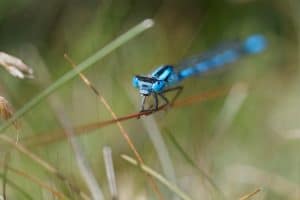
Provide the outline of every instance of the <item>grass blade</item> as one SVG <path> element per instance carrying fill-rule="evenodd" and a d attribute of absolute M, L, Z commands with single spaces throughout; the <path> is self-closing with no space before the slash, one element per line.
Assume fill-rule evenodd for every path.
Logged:
<path fill-rule="evenodd" d="M 95 94 L 109 112 L 114 119 L 117 120 L 118 118 L 116 114 L 111 107 L 108 102 L 104 97 L 104 96 L 100 94 L 100 93 L 96 88 L 89 80 L 84 74 L 79 72 L 78 74 L 81 79 Z M 123 137 L 124 138 L 131 149 L 140 163 L 143 164 L 144 162 L 142 158 L 134 144 L 126 130 L 121 123 L 117 121 L 117 123 L 116 124 L 120 131 Z M 162 195 L 159 190 L 156 184 L 153 179 L 149 176 L 147 176 L 150 184 L 153 189 L 153 190 L 157 195 L 158 198 L 162 200 L 163 199 Z M 65 54 L 65 57 L 75 69 L 76 66 L 75 63 Z"/>
<path fill-rule="evenodd" d="M 3 193 L 2 195 L 4 200 L 7 200 L 6 191 L 7 175 L 8 168 L 7 166 L 9 159 L 9 153 L 5 153 L 3 165 L 3 174 L 2 189 L 2 193 Z"/>
<path fill-rule="evenodd" d="M 7 185 L 11 187 L 13 189 L 14 189 L 23 195 L 24 198 L 27 199 L 31 200 L 33 199 L 29 193 L 28 193 L 24 190 L 23 189 L 23 188 L 17 185 L 12 181 L 6 177 L 5 177 L 6 175 L 2 173 L 0 173 L 0 178 L 3 179 L 5 178 L 6 180 Z"/>
<path fill-rule="evenodd" d="M 194 168 L 196 169 L 201 176 L 209 182 L 209 183 L 219 195 L 221 199 L 225 199 L 223 192 L 221 190 L 209 175 L 207 175 L 205 171 L 196 164 L 184 150 L 172 134 L 167 130 L 165 130 L 169 133 L 167 135 L 172 143 L 180 153 L 186 161 L 188 163 Z"/>
<path fill-rule="evenodd" d="M 254 196 L 262 190 L 259 188 L 254 191 L 246 195 L 245 195 L 238 200 L 248 200 Z"/>
<path fill-rule="evenodd" d="M 184 200 L 191 200 L 191 198 L 186 194 L 180 190 L 177 186 L 173 184 L 169 181 L 166 179 L 161 175 L 149 167 L 144 164 L 140 164 L 134 159 L 126 155 L 121 155 L 122 158 L 128 162 L 136 166 L 138 166 L 145 172 L 152 176 L 158 180 L 164 185 L 170 189 L 172 191 Z"/>
<path fill-rule="evenodd" d="M 67 136 L 71 146 L 74 153 L 78 168 L 81 175 L 85 182 L 92 196 L 92 200 L 103 200 L 104 198 L 102 190 L 97 181 L 92 171 L 88 161 L 81 147 L 77 141 L 75 137 L 74 131 L 67 118 L 64 112 L 61 109 L 56 111 L 62 126 L 65 130 Z M 58 105 L 57 108 L 59 108 Z"/>
<path fill-rule="evenodd" d="M 94 54 L 81 63 L 74 69 L 73 69 L 68 72 L 39 94 L 26 104 L 19 110 L 8 120 L 0 128 L 0 132 L 3 132 L 7 128 L 14 122 L 39 103 L 45 98 L 64 84 L 73 78 L 77 76 L 77 74 L 85 70 L 110 53 L 116 49 L 124 44 L 131 39 L 132 39 L 147 29 L 153 26 L 154 22 L 150 19 L 147 19 L 142 22 L 129 30 L 98 51 Z"/>
<path fill-rule="evenodd" d="M 70 181 L 53 166 L 45 161 L 41 158 L 35 154 L 33 153 L 27 148 L 25 146 L 18 143 L 17 143 L 9 137 L 5 135 L 0 135 L 0 140 L 8 144 L 14 148 L 16 150 L 22 154 L 29 158 L 43 168 L 49 172 L 55 175 L 56 177 L 70 186 L 74 192 L 78 193 L 82 198 L 82 199 L 86 200 L 90 199 L 80 188 L 76 186 Z"/>
<path fill-rule="evenodd" d="M 144 128 L 145 129 L 150 140 L 153 145 L 154 148 L 158 157 L 158 159 L 162 168 L 163 175 L 172 183 L 177 186 L 177 180 L 175 170 L 169 151 L 165 142 L 162 136 L 162 134 L 155 119 L 152 115 L 149 115 L 148 117 L 140 119 Z M 179 200 L 178 199 L 177 195 L 175 195 L 168 191 L 167 195 L 169 199 L 175 200 Z M 136 101 L 136 99 L 132 98 L 136 95 L 131 95 L 129 94 L 128 96 L 136 106 L 137 109 L 139 109 L 139 105 Z"/>
<path fill-rule="evenodd" d="M 69 199 L 69 198 L 59 191 L 57 190 L 53 187 L 44 182 L 36 177 L 27 173 L 27 172 L 11 167 L 7 165 L 6 164 L 7 169 L 12 172 L 27 179 L 29 181 L 36 184 L 37 185 L 53 194 L 53 195 L 59 199 Z M 3 166 L 4 166 L 2 162 L 1 164 Z"/>
<path fill-rule="evenodd" d="M 112 151 L 110 147 L 109 146 L 105 146 L 103 149 L 103 154 L 105 166 L 106 172 L 109 188 L 111 195 L 111 199 L 114 200 L 118 200 L 118 194 L 116 180 L 115 172 L 113 164 L 112 153 Z"/>
<path fill-rule="evenodd" d="M 299 200 L 300 194 L 300 184 L 292 181 L 280 175 L 249 165 L 239 164 L 238 163 L 233 165 L 226 168 L 224 172 L 225 176 L 225 180 L 230 180 L 230 187 L 234 187 L 241 184 L 246 185 L 255 185 L 260 187 L 258 188 L 266 188 L 269 190 L 290 200 Z M 238 174 L 238 176 L 235 175 Z"/>

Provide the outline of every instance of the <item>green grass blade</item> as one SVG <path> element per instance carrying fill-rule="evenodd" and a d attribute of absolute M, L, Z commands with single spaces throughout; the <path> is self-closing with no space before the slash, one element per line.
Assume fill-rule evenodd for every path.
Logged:
<path fill-rule="evenodd" d="M 138 166 L 144 171 L 158 180 L 164 185 L 167 187 L 181 198 L 184 200 L 191 200 L 191 199 L 188 195 L 183 192 L 175 185 L 169 181 L 161 175 L 149 167 L 143 164 L 139 164 L 136 160 L 126 155 L 121 155 L 122 158 L 128 162 L 136 166 Z"/>
<path fill-rule="evenodd" d="M 138 35 L 147 29 L 153 26 L 154 22 L 150 19 L 146 19 L 117 38 L 111 42 L 81 63 L 74 69 L 73 69 L 68 72 L 47 88 L 26 104 L 20 109 L 8 120 L 0 127 L 0 132 L 2 132 L 11 125 L 14 121 L 18 119 L 35 106 L 39 103 L 45 98 L 60 87 L 73 78 L 77 76 L 77 74 L 81 72 L 91 66 L 104 57 L 113 51 Z"/>
<path fill-rule="evenodd" d="M 221 199 L 225 199 L 223 192 L 221 190 L 213 180 L 208 176 L 204 170 L 199 167 L 185 151 L 178 142 L 172 134 L 167 130 L 164 130 L 167 132 L 167 136 L 168 136 L 171 142 L 180 153 L 186 161 L 188 163 L 194 168 L 196 169 L 199 174 L 207 180 L 219 195 L 220 195 Z"/>
<path fill-rule="evenodd" d="M 23 190 L 23 188 L 19 186 L 9 179 L 6 179 L 8 185 L 13 189 L 17 191 L 22 194 L 25 199 L 33 200 L 31 199 L 33 199 L 30 194 Z M 2 173 L 0 173 L 0 178 L 3 179 L 5 178 L 5 175 Z"/>

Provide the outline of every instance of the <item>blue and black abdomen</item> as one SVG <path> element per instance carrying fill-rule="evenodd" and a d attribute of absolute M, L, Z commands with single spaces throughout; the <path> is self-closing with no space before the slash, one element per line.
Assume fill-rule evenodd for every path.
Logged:
<path fill-rule="evenodd" d="M 204 73 L 212 70 L 217 69 L 224 65 L 229 64 L 234 62 L 242 56 L 250 54 L 254 54 L 262 52 L 266 46 L 266 40 L 264 36 L 260 35 L 252 35 L 243 41 L 237 42 L 233 42 L 222 46 L 213 51 L 209 52 L 204 55 L 197 57 L 192 58 L 194 59 L 189 60 L 185 63 L 183 63 L 183 68 L 177 72 L 179 80 L 184 79 L 188 77 Z"/>

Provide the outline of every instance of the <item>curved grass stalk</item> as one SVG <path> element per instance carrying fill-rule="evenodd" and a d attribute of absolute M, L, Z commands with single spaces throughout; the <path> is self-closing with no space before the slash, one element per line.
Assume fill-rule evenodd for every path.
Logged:
<path fill-rule="evenodd" d="M 85 70 L 90 67 L 104 57 L 116 49 L 135 37 L 140 34 L 147 29 L 153 26 L 154 22 L 150 19 L 146 19 L 117 38 L 111 42 L 81 63 L 74 69 L 71 70 L 64 75 L 45 89 L 39 94 L 26 104 L 20 109 L 9 119 L 0 127 L 0 132 L 2 132 L 10 126 L 10 125 L 43 100 L 49 95 L 55 91 L 64 84 L 72 79 L 77 76 L 77 74 Z"/>
<path fill-rule="evenodd" d="M 128 162 L 132 164 L 141 168 L 141 170 L 147 173 L 156 179 L 161 183 L 167 187 L 173 192 L 178 195 L 181 199 L 186 200 L 191 200 L 191 199 L 188 195 L 183 192 L 175 185 L 169 181 L 160 174 L 155 171 L 149 167 L 144 164 L 140 164 L 134 159 L 126 155 L 121 155 L 122 158 Z"/>

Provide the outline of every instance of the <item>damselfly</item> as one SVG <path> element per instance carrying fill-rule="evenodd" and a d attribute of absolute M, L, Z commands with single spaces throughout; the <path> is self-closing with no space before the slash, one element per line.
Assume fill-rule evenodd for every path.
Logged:
<path fill-rule="evenodd" d="M 192 57 L 176 65 L 164 65 L 160 66 L 147 76 L 138 75 L 134 76 L 132 82 L 133 86 L 139 90 L 139 92 L 142 97 L 141 112 L 146 111 L 154 111 L 158 109 L 159 103 L 159 96 L 164 102 L 164 106 L 169 104 L 171 105 L 179 95 L 183 88 L 183 87 L 179 85 L 184 79 L 197 75 L 201 75 L 213 70 L 223 67 L 223 66 L 234 62 L 243 56 L 262 52 L 266 46 L 266 40 L 264 36 L 259 34 L 249 36 L 249 37 L 244 40 L 238 40 L 222 44 L 213 50 L 197 56 Z M 154 100 L 154 104 L 152 107 L 145 109 L 145 101 L 147 96 L 153 96 Z M 174 97 L 170 102 L 164 94 L 171 91 L 177 91 Z"/>

